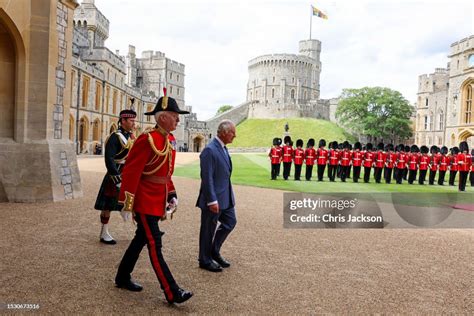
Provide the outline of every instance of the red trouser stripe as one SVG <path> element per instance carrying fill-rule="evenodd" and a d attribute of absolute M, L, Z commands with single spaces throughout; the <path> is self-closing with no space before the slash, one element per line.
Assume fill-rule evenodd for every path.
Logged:
<path fill-rule="evenodd" d="M 153 267 L 157 276 L 162 284 L 164 288 L 165 293 L 169 300 L 173 300 L 173 295 L 166 278 L 163 273 L 161 266 L 160 266 L 157 254 L 156 249 L 155 241 L 153 237 L 150 229 L 147 222 L 145 214 L 140 214 L 141 219 L 145 230 L 146 236 L 148 240 L 151 259 Z"/>

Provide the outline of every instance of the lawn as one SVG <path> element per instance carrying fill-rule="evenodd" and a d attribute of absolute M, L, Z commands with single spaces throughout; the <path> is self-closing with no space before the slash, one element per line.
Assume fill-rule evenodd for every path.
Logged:
<path fill-rule="evenodd" d="M 348 134 L 334 123 L 324 120 L 305 118 L 294 118 L 290 119 L 248 119 L 244 121 L 237 126 L 237 137 L 229 147 L 271 147 L 273 138 L 278 137 L 283 138 L 285 124 L 289 123 L 289 133 L 294 142 L 300 138 L 304 141 L 305 147 L 309 138 L 314 138 L 317 146 L 319 139 L 323 138 L 328 142 L 335 140 L 339 142 L 348 140 L 352 143 L 355 142 L 355 138 Z"/>

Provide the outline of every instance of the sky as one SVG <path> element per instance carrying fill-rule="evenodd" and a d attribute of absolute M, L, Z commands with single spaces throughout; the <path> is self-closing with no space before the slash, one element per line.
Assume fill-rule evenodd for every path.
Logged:
<path fill-rule="evenodd" d="M 322 68 L 320 80 L 321 98 L 326 99 L 340 96 L 343 88 L 360 88 L 366 86 L 384 86 L 401 92 L 412 105 L 416 99 L 419 75 L 434 72 L 435 68 L 447 67 L 450 44 L 474 34 L 474 0 L 322 0 L 318 1 L 300 0 L 131 0 L 95 0 L 95 5 L 110 21 L 109 37 L 104 45 L 113 51 L 120 50 L 120 55 L 126 55 L 129 45 L 136 46 L 137 57 L 145 50 L 161 51 L 169 58 L 185 65 L 185 103 L 192 106 L 200 121 L 211 118 L 222 104 L 236 106 L 245 102 L 248 77 L 248 61 L 260 55 L 276 53 L 298 54 L 298 41 L 309 39 L 310 34 L 311 4 L 323 11 L 329 18 L 325 20 L 313 16 L 311 37 L 322 42 L 321 60 Z"/>

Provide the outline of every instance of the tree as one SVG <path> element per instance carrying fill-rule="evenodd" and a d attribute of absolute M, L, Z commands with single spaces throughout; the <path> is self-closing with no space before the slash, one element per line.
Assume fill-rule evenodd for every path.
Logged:
<path fill-rule="evenodd" d="M 218 115 L 227 111 L 233 108 L 231 105 L 224 105 L 220 107 L 217 111 L 216 115 Z"/>
<path fill-rule="evenodd" d="M 412 136 L 412 132 L 410 118 L 414 110 L 413 108 L 400 92 L 381 87 L 365 87 L 361 89 L 344 89 L 341 95 L 339 104 L 336 112 L 336 116 L 343 125 L 349 128 L 354 132 L 367 136 L 371 139 L 375 137 L 382 139 L 386 142 L 389 140 L 393 143 L 397 141 L 406 139 Z"/>

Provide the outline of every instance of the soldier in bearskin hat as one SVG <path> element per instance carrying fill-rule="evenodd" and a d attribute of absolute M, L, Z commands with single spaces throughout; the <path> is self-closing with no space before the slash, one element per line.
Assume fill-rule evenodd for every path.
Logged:
<path fill-rule="evenodd" d="M 395 163 L 397 159 L 397 155 L 394 151 L 394 147 L 393 144 L 387 144 L 385 147 L 386 154 L 386 158 L 384 166 L 384 177 L 386 184 L 390 184 L 391 182 L 393 169 L 395 165 Z"/>
<path fill-rule="evenodd" d="M 349 170 L 351 163 L 352 158 L 352 154 L 350 150 L 350 145 L 348 141 L 343 142 L 343 149 L 340 155 L 341 176 L 340 177 L 342 182 L 346 182 L 346 179 L 349 175 Z"/>
<path fill-rule="evenodd" d="M 334 141 L 330 143 L 330 149 L 328 155 L 328 177 L 331 182 L 334 182 L 335 180 L 337 167 L 339 163 L 339 159 L 338 142 Z"/>
<path fill-rule="evenodd" d="M 296 142 L 296 147 L 294 150 L 294 157 L 293 161 L 295 166 L 294 180 L 299 181 L 300 181 L 301 171 L 304 159 L 304 152 L 303 145 L 304 143 L 302 139 L 298 139 Z"/>
<path fill-rule="evenodd" d="M 371 169 L 374 163 L 374 159 L 375 155 L 372 151 L 373 147 L 372 143 L 367 143 L 365 147 L 366 147 L 366 151 L 363 157 L 364 175 L 364 181 L 365 183 L 369 183 Z"/>
<path fill-rule="evenodd" d="M 444 185 L 444 183 L 445 175 L 449 167 L 450 163 L 450 158 L 451 157 L 447 156 L 448 152 L 448 148 L 446 146 L 442 146 L 440 150 L 439 163 L 439 168 L 438 185 Z"/>
<path fill-rule="evenodd" d="M 409 171 L 408 161 L 411 154 L 411 147 L 409 145 L 405 145 L 404 147 L 404 151 L 406 155 L 407 159 L 407 163 L 405 168 L 403 172 L 403 179 L 406 180 L 408 179 L 408 169 Z"/>
<path fill-rule="evenodd" d="M 284 180 L 287 180 L 290 174 L 292 162 L 293 160 L 294 150 L 292 145 L 293 143 L 290 136 L 285 136 L 284 139 L 284 144 L 282 152 L 283 170 L 283 176 Z"/>
<path fill-rule="evenodd" d="M 411 152 L 408 156 L 408 167 L 409 171 L 408 178 L 408 183 L 412 185 L 415 180 L 417 175 L 419 160 L 419 148 L 417 145 L 413 144 L 411 147 Z"/>
<path fill-rule="evenodd" d="M 384 144 L 380 142 L 377 146 L 377 151 L 374 155 L 374 176 L 376 183 L 380 183 L 381 181 L 382 172 L 384 167 L 386 158 L 386 154 L 384 152 Z"/>
<path fill-rule="evenodd" d="M 459 191 L 465 191 L 466 184 L 469 171 L 470 171 L 472 162 L 471 158 L 472 158 L 470 154 L 469 155 L 469 150 L 468 145 L 466 141 L 462 141 L 459 145 L 460 152 L 459 152 L 457 156 L 458 160 L 459 172 L 459 183 L 458 185 Z"/>
<path fill-rule="evenodd" d="M 419 158 L 419 168 L 420 172 L 419 176 L 418 181 L 420 185 L 423 185 L 426 178 L 426 176 L 428 168 L 430 161 L 430 157 L 428 156 L 429 148 L 424 145 L 420 147 L 421 155 Z"/>
<path fill-rule="evenodd" d="M 450 164 L 449 184 L 450 186 L 454 186 L 455 178 L 457 173 L 459 169 L 458 162 L 458 155 L 460 151 L 458 147 L 453 147 L 452 149 L 451 147 Z"/>
<path fill-rule="evenodd" d="M 403 177 L 404 171 L 406 168 L 408 160 L 408 156 L 405 151 L 405 147 L 403 144 L 399 144 L 396 148 L 397 153 L 397 157 L 396 161 L 395 166 L 394 176 L 397 184 L 402 184 Z"/>
<path fill-rule="evenodd" d="M 305 158 L 306 170 L 305 177 L 307 181 L 310 181 L 312 177 L 312 173 L 314 162 L 315 164 L 316 156 L 316 150 L 314 149 L 315 141 L 312 137 L 311 139 L 309 139 L 307 143 L 307 147 L 304 154 Z"/>
<path fill-rule="evenodd" d="M 282 138 L 277 138 L 279 149 L 280 147 L 280 152 L 281 156 L 283 152 L 283 148 L 282 144 L 283 142 Z M 280 162 L 277 166 L 277 177 L 281 176 L 280 175 L 281 165 L 281 160 L 280 158 Z"/>
<path fill-rule="evenodd" d="M 281 162 L 282 154 L 282 149 L 279 145 L 279 143 L 278 138 L 274 138 L 273 141 L 273 146 L 270 150 L 268 155 L 270 159 L 271 163 L 271 180 L 276 180 L 278 174 L 278 170 Z"/>
<path fill-rule="evenodd" d="M 319 141 L 317 153 L 317 165 L 318 181 L 323 181 L 323 177 L 327 162 L 328 156 L 328 150 L 324 147 L 326 147 L 326 143 L 325 139 L 320 139 Z"/>
<path fill-rule="evenodd" d="M 125 109 L 120 112 L 119 117 L 119 125 L 118 129 L 109 135 L 105 142 L 105 147 L 104 158 L 107 172 L 102 182 L 95 204 L 95 209 L 101 211 L 100 218 L 101 223 L 100 242 L 112 245 L 117 243 L 110 234 L 108 230 L 108 225 L 111 211 L 120 211 L 122 207 L 118 202 L 118 196 L 121 184 L 121 173 L 129 152 L 133 144 L 134 138 L 133 132 L 135 127 L 136 113 L 133 109 Z M 130 103 L 134 103 L 133 97 Z"/>
<path fill-rule="evenodd" d="M 362 164 L 363 156 L 362 147 L 361 143 L 357 141 L 354 145 L 354 150 L 352 155 L 353 175 L 353 182 L 357 183 L 359 178 L 360 178 L 360 172 Z"/>
<path fill-rule="evenodd" d="M 430 153 L 429 172 L 429 185 L 434 185 L 434 182 L 436 174 L 438 169 L 439 159 L 440 159 L 439 148 L 435 145 L 434 145 L 430 147 Z"/>

